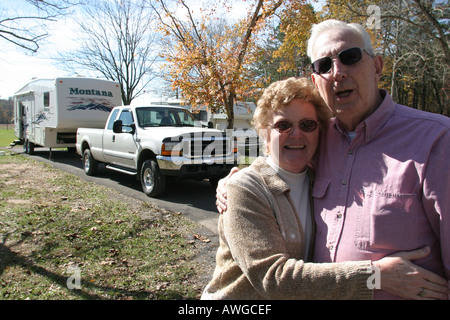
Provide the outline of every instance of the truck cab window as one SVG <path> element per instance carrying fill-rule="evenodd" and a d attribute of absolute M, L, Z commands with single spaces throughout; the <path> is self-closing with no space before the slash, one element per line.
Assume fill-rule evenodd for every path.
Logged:
<path fill-rule="evenodd" d="M 134 123 L 133 116 L 131 110 L 123 110 L 119 118 L 119 120 L 122 120 L 122 124 L 125 125 L 130 125 Z M 131 132 L 132 130 L 132 129 L 128 127 L 124 127 L 123 130 L 125 132 Z"/>
<path fill-rule="evenodd" d="M 119 109 L 115 109 L 115 111 L 114 109 L 108 123 L 107 130 L 112 130 L 113 128 L 113 124 L 116 119 L 117 115 L 119 111 Z"/>

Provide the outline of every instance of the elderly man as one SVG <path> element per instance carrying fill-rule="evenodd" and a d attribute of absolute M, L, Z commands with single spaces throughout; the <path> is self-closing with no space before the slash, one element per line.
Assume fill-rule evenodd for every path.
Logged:
<path fill-rule="evenodd" d="M 381 76 L 383 64 L 382 57 L 374 55 L 369 35 L 360 25 L 328 20 L 313 27 L 308 49 L 313 71 L 312 80 L 336 117 L 331 123 L 326 137 L 321 144 L 318 154 L 316 177 L 313 193 L 317 227 L 315 250 L 315 262 L 323 262 L 370 259 L 375 260 L 397 251 L 411 250 L 428 245 L 431 250 L 429 256 L 414 263 L 450 280 L 450 186 L 449 171 L 450 147 L 449 118 L 416 110 L 394 103 L 387 92 L 378 89 L 378 82 Z M 376 291 L 375 298 L 395 298 L 382 291 Z M 429 291 L 421 290 L 418 294 L 426 297 Z"/>
<path fill-rule="evenodd" d="M 337 262 L 353 260 L 377 260 L 396 252 L 429 247 L 431 252 L 424 258 L 415 261 L 424 276 L 415 288 L 408 288 L 416 298 L 443 298 L 438 292 L 443 291 L 424 270 L 428 270 L 450 280 L 450 180 L 448 176 L 450 152 L 449 118 L 416 110 L 394 103 L 387 91 L 377 88 L 383 67 L 382 57 L 374 55 L 370 37 L 362 26 L 333 20 L 328 20 L 313 27 L 308 46 L 308 54 L 311 59 L 313 72 L 312 79 L 319 92 L 335 115 L 319 148 L 316 161 L 316 177 L 313 191 L 315 219 L 317 224 L 314 262 Z M 374 299 L 394 299 L 399 297 L 381 290 L 375 290 Z M 401 293 L 406 290 L 400 276 L 397 287 L 384 288 L 392 293 Z M 221 204 L 224 180 L 218 188 L 218 208 L 221 212 L 226 206 Z"/>

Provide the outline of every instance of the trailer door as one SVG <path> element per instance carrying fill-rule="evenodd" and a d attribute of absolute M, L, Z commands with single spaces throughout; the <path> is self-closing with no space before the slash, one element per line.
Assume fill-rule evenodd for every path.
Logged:
<path fill-rule="evenodd" d="M 34 132 L 35 112 L 35 108 L 34 93 L 27 93 L 27 94 L 16 96 L 15 101 L 15 133 L 18 138 L 23 139 L 27 139 L 31 136 L 34 137 Z"/>
<path fill-rule="evenodd" d="M 14 124 L 15 136 L 20 139 L 24 139 L 24 110 L 25 106 L 22 103 L 19 98 L 16 97 L 14 100 Z"/>

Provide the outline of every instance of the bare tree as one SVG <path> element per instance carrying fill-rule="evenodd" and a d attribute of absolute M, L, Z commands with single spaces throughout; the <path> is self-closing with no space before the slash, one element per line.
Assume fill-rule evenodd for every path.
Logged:
<path fill-rule="evenodd" d="M 449 102 L 450 98 L 450 92 L 448 86 L 450 75 L 449 21 L 450 7 L 447 1 L 427 0 L 381 0 L 376 3 L 379 10 L 379 26 L 373 30 L 373 34 L 380 40 L 378 48 L 383 54 L 385 61 L 386 76 L 383 80 L 386 88 L 390 88 L 393 98 L 400 103 L 416 108 L 447 115 L 450 114 Z M 374 19 L 373 13 L 367 11 L 368 3 L 364 1 L 347 1 L 335 0 L 332 2 L 347 10 L 346 12 L 351 14 L 350 20 L 359 18 Z"/>
<path fill-rule="evenodd" d="M 183 0 L 176 1 L 186 18 L 180 18 L 172 6 L 173 2 L 166 0 L 159 0 L 155 10 L 158 14 L 162 30 L 171 41 L 163 56 L 168 62 L 167 67 L 172 86 L 180 88 L 183 98 L 193 106 L 201 104 L 214 111 L 221 110 L 227 114 L 227 128 L 234 128 L 234 103 L 241 96 L 247 95 L 255 86 L 254 78 L 250 78 L 248 67 L 254 56 L 256 37 L 264 24 L 282 4 L 283 0 L 260 0 L 254 1 L 246 17 L 229 27 L 224 20 L 217 20 L 217 8 L 225 5 L 225 1 L 210 2 L 211 6 L 206 11 L 203 7 L 203 14 L 198 18 L 194 17 L 193 9 L 188 5 L 189 1 Z M 210 23 L 211 19 L 215 23 Z"/>
<path fill-rule="evenodd" d="M 30 52 L 36 52 L 39 48 L 39 43 L 49 35 L 46 30 L 47 24 L 55 21 L 60 17 L 69 13 L 69 9 L 73 6 L 82 2 L 75 0 L 19 0 L 14 3 L 24 8 L 23 1 L 27 5 L 29 9 L 18 12 L 7 11 L 4 6 L 0 11 L 0 38 Z"/>
<path fill-rule="evenodd" d="M 154 69 L 155 63 L 158 56 L 158 47 L 156 41 L 157 34 L 153 23 L 154 19 L 152 11 L 145 8 L 143 0 L 126 1 L 116 0 L 98 0 L 83 8 L 81 15 L 82 19 L 77 20 L 80 30 L 80 36 L 78 40 L 79 48 L 73 51 L 61 53 L 59 59 L 63 68 L 76 73 L 84 73 L 89 71 L 100 74 L 108 79 L 120 82 L 123 103 L 128 106 L 134 98 L 145 92 L 145 89 L 156 76 Z"/>

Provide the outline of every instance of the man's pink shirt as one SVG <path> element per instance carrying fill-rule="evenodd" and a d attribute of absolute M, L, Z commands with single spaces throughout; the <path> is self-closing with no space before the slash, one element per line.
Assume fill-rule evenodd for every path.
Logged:
<path fill-rule="evenodd" d="M 449 131 L 450 119 L 444 116 L 424 112 L 394 103 L 388 92 L 380 91 L 384 98 L 383 102 L 375 112 L 357 127 L 355 138 L 351 141 L 337 119 L 333 119 L 327 133 L 326 139 L 322 139 L 316 164 L 316 177 L 313 191 L 315 215 L 317 226 L 314 262 L 338 262 L 352 260 L 377 260 L 398 251 L 408 251 L 427 246 L 431 247 L 431 253 L 425 258 L 413 262 L 450 280 L 450 136 Z M 395 299 L 396 297 L 376 289 L 374 299 Z"/>

